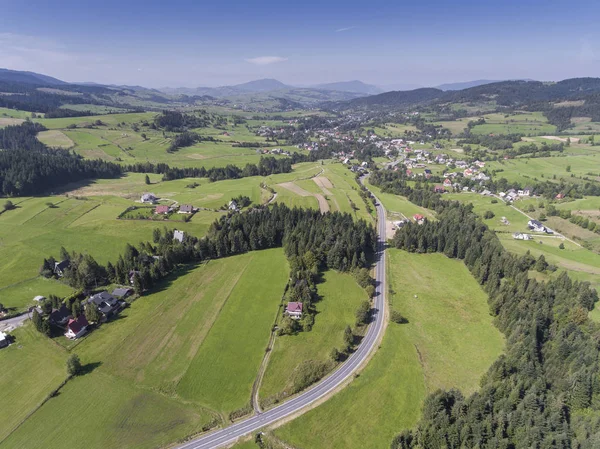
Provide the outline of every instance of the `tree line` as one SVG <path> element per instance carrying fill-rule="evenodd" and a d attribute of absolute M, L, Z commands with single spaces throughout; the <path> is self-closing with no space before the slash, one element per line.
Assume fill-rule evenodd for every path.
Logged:
<path fill-rule="evenodd" d="M 427 190 L 413 190 L 408 197 L 413 203 L 437 211 L 438 221 L 427 221 L 422 225 L 410 223 L 397 232 L 393 241 L 394 246 L 412 252 L 442 252 L 448 257 L 461 259 L 489 295 L 489 304 L 497 326 L 506 336 L 506 351 L 490 368 L 481 381 L 481 390 L 467 397 L 457 390 L 435 392 L 426 399 L 421 419 L 415 429 L 403 432 L 394 439 L 391 445 L 392 449 L 477 447 L 482 448 L 595 448 L 600 437 L 600 424 L 594 416 L 600 408 L 600 326 L 589 319 L 588 314 L 598 299 L 597 292 L 586 282 L 572 281 L 565 272 L 549 282 L 541 282 L 528 278 L 528 270 L 534 268 L 541 272 L 549 267 L 544 260 L 535 260 L 531 255 L 515 256 L 505 250 L 496 236 L 472 211 L 472 206 L 444 200 L 441 196 Z"/>
<path fill-rule="evenodd" d="M 307 273 L 330 268 L 342 271 L 350 271 L 368 266 L 376 247 L 376 232 L 372 225 L 362 220 L 354 221 L 351 215 L 337 212 L 324 214 L 311 209 L 291 209 L 284 205 L 276 204 L 270 207 L 264 206 L 252 208 L 245 212 L 228 214 L 213 223 L 206 237 L 200 239 L 187 233 L 182 242 L 173 239 L 173 231 L 155 229 L 152 242 L 143 242 L 136 246 L 129 244 L 115 262 L 109 262 L 105 267 L 97 263 L 91 255 L 83 255 L 61 249 L 60 259 L 70 259 L 71 265 L 65 271 L 64 280 L 76 289 L 87 290 L 112 283 L 123 284 L 132 284 L 138 295 L 151 288 L 180 265 L 200 262 L 268 248 L 283 247 L 286 255 L 290 259 L 293 272 L 290 276 L 289 298 L 305 300 L 310 309 L 312 294 L 306 294 L 303 280 L 314 284 L 314 279 Z M 39 272 L 46 276 L 52 276 L 55 259 L 51 257 L 44 260 Z M 305 261 L 302 266 L 298 260 Z"/>

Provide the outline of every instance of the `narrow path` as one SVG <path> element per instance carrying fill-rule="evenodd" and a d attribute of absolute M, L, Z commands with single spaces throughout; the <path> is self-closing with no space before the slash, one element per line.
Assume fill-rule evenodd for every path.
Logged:
<path fill-rule="evenodd" d="M 378 244 L 375 265 L 376 291 L 373 301 L 372 315 L 373 319 L 361 343 L 355 352 L 331 374 L 299 395 L 269 410 L 194 439 L 177 447 L 181 449 L 210 449 L 230 446 L 240 438 L 258 431 L 263 428 L 306 412 L 308 408 L 330 397 L 349 381 L 353 378 L 354 374 L 361 369 L 378 346 L 385 328 L 386 285 L 386 259 L 385 254 L 386 236 L 386 219 L 385 210 L 380 201 L 376 199 Z"/>

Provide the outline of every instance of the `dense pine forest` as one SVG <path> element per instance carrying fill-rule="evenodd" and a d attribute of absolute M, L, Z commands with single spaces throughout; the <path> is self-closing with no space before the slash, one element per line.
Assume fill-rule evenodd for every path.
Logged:
<path fill-rule="evenodd" d="M 50 191 L 67 183 L 94 178 L 113 178 L 121 175 L 122 171 L 120 165 L 100 160 L 87 160 L 67 150 L 48 148 L 36 138 L 36 134 L 45 129 L 42 125 L 26 122 L 21 125 L 15 126 L 10 126 L 0 130 L 0 195 L 7 196 L 33 195 Z"/>
<path fill-rule="evenodd" d="M 588 319 L 587 315 L 598 299 L 597 292 L 586 282 L 573 281 L 565 272 L 551 281 L 541 282 L 528 278 L 528 271 L 534 267 L 543 270 L 547 265 L 528 254 L 518 257 L 508 253 L 494 234 L 472 211 L 472 207 L 444 200 L 440 196 L 427 190 L 413 190 L 407 194 L 412 202 L 437 211 L 439 221 L 427 221 L 422 225 L 410 223 L 396 233 L 393 243 L 396 247 L 412 252 L 442 252 L 448 257 L 461 259 L 489 295 L 489 304 L 497 326 L 507 338 L 506 352 L 494 364 L 481 381 L 481 390 L 467 398 L 458 391 L 439 391 L 428 397 L 424 406 L 422 418 L 415 430 L 405 432 L 395 438 L 391 447 L 395 449 L 428 448 L 434 449 L 467 448 L 599 448 L 600 373 L 599 360 L 600 326 Z"/>

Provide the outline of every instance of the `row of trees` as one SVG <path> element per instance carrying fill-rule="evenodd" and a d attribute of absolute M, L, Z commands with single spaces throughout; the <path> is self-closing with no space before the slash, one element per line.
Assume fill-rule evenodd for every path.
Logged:
<path fill-rule="evenodd" d="M 484 448 L 593 448 L 600 440 L 600 426 L 595 418 L 596 413 L 583 413 L 583 410 L 600 410 L 600 326 L 589 320 L 587 315 L 598 299 L 596 291 L 586 282 L 574 282 L 564 272 L 553 281 L 541 282 L 529 278 L 528 269 L 541 269 L 545 261 L 536 261 L 529 255 L 519 257 L 508 253 L 493 232 L 488 229 L 472 211 L 472 207 L 445 200 L 429 191 L 415 189 L 409 197 L 414 203 L 436 210 L 439 220 L 421 225 L 410 223 L 397 232 L 393 242 L 394 246 L 412 252 L 442 252 L 449 257 L 461 259 L 489 295 L 490 308 L 496 319 L 496 325 L 507 337 L 506 351 L 492 366 L 482 380 L 480 391 L 468 397 L 456 390 L 436 392 L 426 399 L 421 420 L 415 430 L 403 432 L 394 439 L 391 447 L 395 449 L 479 447 Z"/>

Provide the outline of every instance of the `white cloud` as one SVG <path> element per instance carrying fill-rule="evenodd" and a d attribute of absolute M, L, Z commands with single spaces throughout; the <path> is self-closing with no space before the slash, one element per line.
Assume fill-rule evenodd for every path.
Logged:
<path fill-rule="evenodd" d="M 351 27 L 347 27 L 336 29 L 335 31 L 336 33 L 348 31 L 357 28 L 357 26 L 349 26 Z"/>
<path fill-rule="evenodd" d="M 257 65 L 268 65 L 281 62 L 284 62 L 288 60 L 288 58 L 275 56 L 262 56 L 258 57 L 245 59 L 246 62 Z"/>

